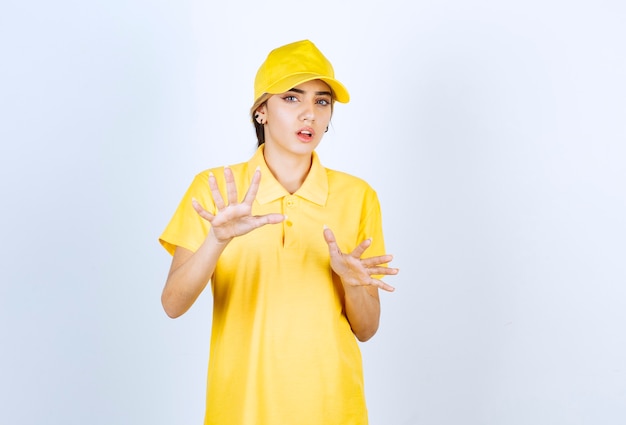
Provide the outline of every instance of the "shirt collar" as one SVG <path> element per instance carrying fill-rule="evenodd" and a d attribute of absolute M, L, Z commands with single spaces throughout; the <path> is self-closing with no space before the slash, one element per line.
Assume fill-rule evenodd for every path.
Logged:
<path fill-rule="evenodd" d="M 262 175 L 260 184 L 256 199 L 260 204 L 265 204 L 289 195 L 289 192 L 277 181 L 265 162 L 263 153 L 264 145 L 261 145 L 255 153 L 248 163 L 248 181 L 250 181 L 257 167 L 260 168 Z M 321 164 L 315 150 L 312 154 L 312 164 L 308 174 L 302 185 L 294 194 L 319 205 L 325 205 L 328 195 L 328 177 L 325 169 Z"/>

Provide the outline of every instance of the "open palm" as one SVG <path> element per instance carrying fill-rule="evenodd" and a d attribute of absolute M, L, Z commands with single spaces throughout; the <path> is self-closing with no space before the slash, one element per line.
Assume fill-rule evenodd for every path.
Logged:
<path fill-rule="evenodd" d="M 224 173 L 226 182 L 227 204 L 221 194 L 214 175 L 210 173 L 208 179 L 210 188 L 217 211 L 214 215 L 204 209 L 197 200 L 192 199 L 193 207 L 200 216 L 211 223 L 211 231 L 218 243 L 227 243 L 234 238 L 248 233 L 253 230 L 267 224 L 273 224 L 281 222 L 285 219 L 282 214 L 275 213 L 257 216 L 252 216 L 252 205 L 258 191 L 261 177 L 261 173 L 259 169 L 255 171 L 250 185 L 242 202 L 238 202 L 238 194 L 232 170 L 226 166 Z"/>
<path fill-rule="evenodd" d="M 336 242 L 334 234 L 329 228 L 324 228 L 324 236 L 329 248 L 331 269 L 341 278 L 343 285 L 354 286 L 374 286 L 389 292 L 394 291 L 393 287 L 378 279 L 371 276 L 376 275 L 394 275 L 398 273 L 398 269 L 384 266 L 394 258 L 390 255 L 385 255 L 366 258 L 361 258 L 367 249 L 371 244 L 371 239 L 367 239 L 362 242 L 350 253 L 342 253 Z"/>

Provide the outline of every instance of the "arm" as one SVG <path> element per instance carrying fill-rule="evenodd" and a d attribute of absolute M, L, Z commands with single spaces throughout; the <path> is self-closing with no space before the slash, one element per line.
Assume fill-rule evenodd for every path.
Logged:
<path fill-rule="evenodd" d="M 212 276 L 219 257 L 228 243 L 219 244 L 210 232 L 205 241 L 195 253 L 182 247 L 177 247 L 173 257 L 170 269 L 161 298 L 162 305 L 167 315 L 172 318 L 179 317 L 189 309 L 206 286 Z"/>
<path fill-rule="evenodd" d="M 236 237 L 246 234 L 255 229 L 264 225 L 278 223 L 284 220 L 283 214 L 269 214 L 261 216 L 251 216 L 252 205 L 257 193 L 261 176 L 260 170 L 256 170 L 249 188 L 242 202 L 238 203 L 236 186 L 232 172 L 229 168 L 225 168 L 224 172 L 226 183 L 228 205 L 224 202 L 213 174 L 209 174 L 209 185 L 217 210 L 215 215 L 208 212 L 195 199 L 192 206 L 200 216 L 211 223 L 211 228 L 204 242 L 195 253 L 182 247 L 177 247 L 175 251 L 171 266 L 161 298 L 163 308 L 168 316 L 175 318 L 185 313 L 193 304 L 197 298 L 204 289 L 214 273 L 219 257 L 229 242 Z"/>
<path fill-rule="evenodd" d="M 390 292 L 395 291 L 393 287 L 378 279 L 373 278 L 372 275 L 394 275 L 398 273 L 398 269 L 380 266 L 391 261 L 393 256 L 387 255 L 362 259 L 361 257 L 372 241 L 368 238 L 360 244 L 349 254 L 342 253 L 336 243 L 334 235 L 330 229 L 324 228 L 324 237 L 329 247 L 331 267 L 341 280 L 345 294 L 345 307 L 347 318 L 356 337 L 363 342 L 368 340 L 377 332 L 380 315 L 379 288 Z"/>

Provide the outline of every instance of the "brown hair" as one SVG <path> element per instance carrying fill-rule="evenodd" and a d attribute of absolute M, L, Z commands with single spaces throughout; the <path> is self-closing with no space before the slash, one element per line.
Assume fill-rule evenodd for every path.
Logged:
<path fill-rule="evenodd" d="M 260 147 L 265 141 L 264 126 L 257 121 L 255 116 L 257 113 L 256 111 L 267 102 L 267 100 L 273 95 L 265 93 L 259 97 L 255 102 L 250 111 L 252 122 L 255 128 L 256 135 L 258 144 L 257 143 L 257 147 Z"/>

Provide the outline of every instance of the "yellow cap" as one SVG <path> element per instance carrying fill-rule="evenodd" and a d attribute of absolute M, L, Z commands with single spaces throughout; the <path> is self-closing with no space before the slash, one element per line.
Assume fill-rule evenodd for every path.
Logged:
<path fill-rule="evenodd" d="M 310 40 L 303 40 L 279 47 L 271 51 L 257 73 L 254 86 L 254 95 L 255 101 L 265 93 L 274 94 L 283 93 L 300 84 L 312 80 L 319 79 L 327 83 L 333 91 L 335 100 L 342 103 L 349 103 L 349 94 L 344 85 L 334 78 L 334 71 L 332 65 L 317 47 Z"/>

